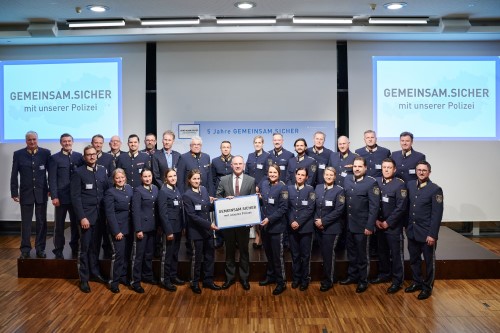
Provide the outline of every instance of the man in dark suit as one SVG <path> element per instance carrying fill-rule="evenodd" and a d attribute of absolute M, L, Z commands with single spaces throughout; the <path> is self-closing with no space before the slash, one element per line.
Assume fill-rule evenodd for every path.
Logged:
<path fill-rule="evenodd" d="M 153 155 L 152 164 L 154 180 L 159 189 L 164 184 L 165 171 L 170 168 L 177 170 L 177 168 L 181 154 L 178 152 L 171 149 L 173 145 L 175 140 L 175 135 L 173 131 L 168 130 L 163 133 L 163 137 L 162 141 L 163 145 L 163 149 L 159 150 Z"/>
<path fill-rule="evenodd" d="M 420 161 L 426 160 L 426 156 L 422 153 L 414 150 L 412 146 L 414 137 L 412 133 L 404 131 L 400 135 L 400 145 L 402 149 L 398 151 L 393 152 L 391 156 L 396 164 L 397 172 L 396 176 L 404 180 L 406 184 L 411 180 L 417 180 L 416 167 L 417 163 Z"/>
<path fill-rule="evenodd" d="M 231 285 L 235 283 L 235 277 L 236 267 L 235 263 L 236 243 L 238 243 L 238 248 L 240 256 L 239 269 L 239 275 L 242 286 L 244 290 L 250 290 L 250 285 L 248 280 L 249 276 L 249 252 L 248 248 L 249 236 L 249 227 L 236 227 L 223 230 L 226 247 L 226 266 L 225 268 L 226 280 L 222 286 L 223 289 L 228 289 Z M 242 156 L 233 156 L 231 164 L 234 173 L 222 177 L 218 186 L 216 194 L 217 198 L 225 198 L 230 199 L 236 196 L 252 195 L 256 193 L 256 186 L 254 178 L 243 173 L 245 164 Z"/>
<path fill-rule="evenodd" d="M 213 186 L 213 181 L 210 155 L 202 152 L 202 138 L 199 136 L 195 136 L 191 138 L 190 151 L 181 155 L 177 169 L 178 179 L 177 185 L 181 193 L 185 192 L 186 184 L 186 178 L 189 172 L 194 169 L 200 170 L 201 176 L 201 184 L 207 189 L 211 198 L 215 195 L 215 190 Z"/>
<path fill-rule="evenodd" d="M 38 134 L 33 131 L 28 131 L 25 136 L 27 147 L 14 152 L 12 165 L 10 186 L 12 199 L 16 202 L 20 203 L 22 224 L 21 225 L 21 259 L 26 259 L 30 257 L 31 245 L 31 228 L 33 212 L 33 208 L 35 208 L 36 227 L 36 234 L 35 245 L 37 258 L 46 258 L 45 250 L 47 227 L 47 220 L 46 213 L 48 197 L 48 192 L 47 173 L 50 155 L 50 150 L 38 147 Z M 18 180 L 19 173 L 20 187 Z"/>

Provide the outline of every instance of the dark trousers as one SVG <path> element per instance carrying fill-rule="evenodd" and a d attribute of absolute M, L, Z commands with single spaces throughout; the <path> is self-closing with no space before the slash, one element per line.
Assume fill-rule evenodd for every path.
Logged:
<path fill-rule="evenodd" d="M 96 276 L 101 274 L 100 273 L 98 258 L 98 250 L 97 246 L 98 240 L 98 234 L 96 231 L 98 227 L 96 223 L 95 225 L 91 225 L 88 229 L 82 229 L 80 226 L 80 245 L 79 247 L 77 264 L 80 280 L 83 282 L 88 282 L 90 278 L 90 275 Z"/>
<path fill-rule="evenodd" d="M 191 240 L 192 251 L 191 268 L 191 284 L 196 286 L 199 282 L 201 277 L 201 272 L 202 264 L 203 262 L 203 274 L 204 272 L 203 281 L 204 284 L 209 284 L 213 283 L 214 271 L 214 259 L 215 251 L 212 237 L 198 240 Z"/>
<path fill-rule="evenodd" d="M 408 249 L 410 257 L 410 263 L 412 271 L 413 277 L 413 283 L 421 286 L 423 290 L 432 291 L 435 275 L 435 251 L 437 244 L 436 242 L 433 246 L 429 246 L 424 242 L 420 242 L 413 239 L 408 238 Z M 422 273 L 421 267 L 422 261 L 421 256 L 423 255 L 425 263 L 426 272 L 425 277 Z"/>
<path fill-rule="evenodd" d="M 325 234 L 319 231 L 318 236 L 318 240 L 322 247 L 320 247 L 323 260 L 323 271 L 324 277 L 322 283 L 325 284 L 333 284 L 335 279 L 335 263 L 336 259 L 335 248 L 339 239 L 338 235 L 334 234 Z"/>
<path fill-rule="evenodd" d="M 143 233 L 143 239 L 138 239 L 134 233 L 134 239 L 132 247 L 131 261 L 132 269 L 132 274 L 131 285 L 140 285 L 141 280 L 145 280 L 149 281 L 153 280 L 153 276 L 152 263 L 154 248 L 154 237 L 156 230 Z"/>
<path fill-rule="evenodd" d="M 382 279 L 387 279 L 392 278 L 392 283 L 399 286 L 403 284 L 404 278 L 404 269 L 403 236 L 402 232 L 395 234 L 377 230 L 378 252 L 379 259 L 378 272 L 378 277 Z"/>
<path fill-rule="evenodd" d="M 69 214 L 70 220 L 71 238 L 69 243 L 72 250 L 75 252 L 78 250 L 78 243 L 80 235 L 78 222 L 72 205 L 70 204 L 59 204 L 61 206 L 55 207 L 54 228 L 54 248 L 53 253 L 58 254 L 62 254 L 65 244 L 65 239 L 64 232 L 66 215 Z"/>
<path fill-rule="evenodd" d="M 289 232 L 289 243 L 291 252 L 292 260 L 293 282 L 297 282 L 303 284 L 308 284 L 310 280 L 310 262 L 312 247 L 312 233 L 307 233 Z"/>
<path fill-rule="evenodd" d="M 283 255 L 284 250 L 283 239 L 284 238 L 283 233 L 269 233 L 262 229 L 261 232 L 262 241 L 265 252 L 267 258 L 266 273 L 266 278 L 271 281 L 274 281 L 278 284 L 286 284 L 285 268 L 285 264 Z"/>
<path fill-rule="evenodd" d="M 31 250 L 31 230 L 33 211 L 35 212 L 36 229 L 35 248 L 37 252 L 45 250 L 46 245 L 47 223 L 47 203 L 35 204 L 20 204 L 21 214 L 21 244 L 20 249 L 22 253 L 29 253 Z"/>
<path fill-rule="evenodd" d="M 223 233 L 225 241 L 225 248 L 226 252 L 225 267 L 226 281 L 234 281 L 236 272 L 235 253 L 236 255 L 236 242 L 238 243 L 239 257 L 239 278 L 243 281 L 248 281 L 249 273 L 249 251 L 248 247 L 249 243 L 249 227 L 237 227 L 233 228 L 223 229 Z"/>
<path fill-rule="evenodd" d="M 369 246 L 370 236 L 367 236 L 362 233 L 353 233 L 349 231 L 347 233 L 347 255 L 349 263 L 348 270 L 348 278 L 357 281 L 361 284 L 368 284 L 369 261 L 370 263 L 369 254 Z"/>
<path fill-rule="evenodd" d="M 121 281 L 125 282 L 127 279 L 128 260 L 126 260 L 126 252 L 128 240 L 129 235 L 125 235 L 121 240 L 116 240 L 116 238 L 109 233 L 110 243 L 113 251 L 111 259 L 111 263 L 109 281 L 111 287 L 118 287 L 119 282 Z"/>
<path fill-rule="evenodd" d="M 182 232 L 174 233 L 174 240 L 166 240 L 166 236 L 163 234 L 163 241 L 161 262 L 160 277 L 160 282 L 164 284 L 166 280 L 168 283 L 171 279 L 175 279 L 177 276 L 178 260 L 178 256 L 180 248 L 182 234 Z"/>
<path fill-rule="evenodd" d="M 96 224 L 98 227 L 96 231 L 98 235 L 97 236 L 96 249 L 97 247 L 97 255 L 99 259 L 99 257 L 101 246 L 101 244 L 104 250 L 105 248 L 105 253 L 111 255 L 112 253 L 111 245 L 110 243 L 110 239 L 108 235 L 108 231 L 106 226 L 107 224 L 105 216 L 105 212 L 102 210 L 100 211 L 99 212 L 98 223 Z"/>

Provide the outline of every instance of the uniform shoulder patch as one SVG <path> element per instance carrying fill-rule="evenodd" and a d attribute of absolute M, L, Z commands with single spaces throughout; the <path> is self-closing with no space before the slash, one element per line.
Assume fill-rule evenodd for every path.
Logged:
<path fill-rule="evenodd" d="M 401 195 L 403 198 L 407 197 L 407 191 L 408 190 L 404 189 L 399 190 L 401 191 Z"/>
<path fill-rule="evenodd" d="M 310 168 L 312 172 L 316 172 L 317 166 L 315 164 L 311 164 Z"/>
<path fill-rule="evenodd" d="M 436 194 L 436 201 L 441 204 L 443 201 L 443 195 L 438 194 L 437 196 Z"/>
<path fill-rule="evenodd" d="M 267 161 L 268 161 L 268 165 L 270 166 L 273 165 L 273 161 L 270 157 Z"/>
<path fill-rule="evenodd" d="M 343 195 L 339 195 L 339 202 L 341 203 L 345 203 L 345 196 Z"/>
<path fill-rule="evenodd" d="M 316 199 L 316 195 L 315 192 L 310 192 L 309 195 L 310 200 L 315 200 Z"/>
<path fill-rule="evenodd" d="M 378 186 L 374 186 L 376 187 L 373 187 L 373 193 L 376 195 L 380 195 L 380 190 Z"/>
<path fill-rule="evenodd" d="M 281 194 L 283 198 L 283 199 L 287 200 L 288 198 L 288 191 L 285 190 L 281 192 Z"/>

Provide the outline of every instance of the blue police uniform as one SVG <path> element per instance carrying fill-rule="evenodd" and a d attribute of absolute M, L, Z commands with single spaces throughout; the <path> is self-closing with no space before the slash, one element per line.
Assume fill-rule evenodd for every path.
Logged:
<path fill-rule="evenodd" d="M 366 175 L 376 178 L 382 176 L 382 161 L 386 158 L 390 157 L 391 153 L 389 149 L 376 145 L 374 148 L 364 147 L 358 149 L 354 152 L 358 155 L 365 158 L 367 164 L 367 168 Z"/>
<path fill-rule="evenodd" d="M 220 182 L 220 180 L 223 176 L 231 174 L 233 171 L 231 167 L 232 155 L 226 157 L 222 156 L 212 159 L 212 163 L 211 165 L 212 171 L 212 175 L 214 187 L 215 191 L 217 189 Z M 220 230 L 216 230 L 215 235 L 216 249 L 222 246 L 224 242 L 223 232 Z"/>
<path fill-rule="evenodd" d="M 315 192 L 312 186 L 306 184 L 299 188 L 295 185 L 288 185 L 288 230 L 291 253 L 292 257 L 293 285 L 301 285 L 302 289 L 307 289 L 310 279 L 310 259 L 312 247 L 312 235 L 314 227 Z M 296 231 L 291 228 L 291 224 L 295 221 L 299 223 L 299 227 Z"/>
<path fill-rule="evenodd" d="M 164 149 L 160 149 L 162 150 L 157 150 L 153 157 L 152 162 L 153 174 L 156 185 L 160 188 L 163 186 L 165 179 L 165 173 L 167 169 L 171 168 L 177 170 L 178 165 L 180 157 L 181 156 L 179 152 L 173 150 L 168 154 Z"/>
<path fill-rule="evenodd" d="M 80 242 L 77 265 L 81 282 L 88 282 L 91 275 L 100 276 L 100 271 L 98 262 L 100 234 L 96 230 L 105 226 L 104 195 L 109 185 L 106 170 L 103 166 L 97 165 L 93 167 L 87 165 L 83 165 L 75 170 L 71 178 L 70 190 L 72 203 L 78 223 L 80 223 L 84 218 L 88 219 L 90 226 L 88 229 L 82 229 L 80 224 Z"/>
<path fill-rule="evenodd" d="M 108 189 L 105 194 L 104 201 L 107 221 L 108 233 L 110 239 L 110 243 L 112 247 L 112 252 L 109 282 L 111 288 L 117 288 L 120 281 L 126 284 L 127 280 L 128 257 L 127 252 L 129 234 L 131 229 L 130 224 L 130 219 L 131 203 L 133 195 L 133 190 L 130 185 L 126 184 L 122 188 L 114 186 Z M 122 240 L 117 240 L 116 236 L 120 233 L 124 234 Z"/>
<path fill-rule="evenodd" d="M 263 220 L 267 218 L 269 222 L 266 226 L 261 227 L 263 245 L 266 255 L 268 261 L 266 267 L 266 279 L 270 282 L 276 282 L 278 286 L 286 284 L 285 265 L 283 254 L 284 251 L 283 236 L 286 231 L 287 225 L 288 197 L 288 187 L 281 181 L 274 185 L 270 184 L 269 179 L 264 179 L 259 185 L 260 200 L 261 206 L 261 216 Z"/>
<path fill-rule="evenodd" d="M 365 229 L 374 232 L 379 210 L 380 200 L 380 190 L 376 180 L 372 177 L 364 175 L 361 179 L 356 180 L 354 176 L 349 176 L 345 178 L 344 187 L 346 199 L 347 221 L 347 253 L 349 262 L 348 271 L 348 279 L 359 282 L 357 284 L 367 286 L 367 281 L 369 269 L 369 256 L 367 251 L 370 237 L 364 234 Z"/>
<path fill-rule="evenodd" d="M 408 205 L 407 190 L 404 181 L 399 178 L 395 177 L 388 181 L 380 176 L 377 180 L 381 195 L 380 207 L 378 216 L 378 220 L 382 222 L 386 221 L 390 228 L 385 230 L 379 229 L 376 230 L 378 243 L 379 263 L 378 278 L 381 280 L 388 280 L 392 278 L 392 284 L 398 286 L 402 286 L 404 279 L 404 264 L 403 241 L 403 235 L 402 231 L 407 210 Z"/>
<path fill-rule="evenodd" d="M 108 153 L 102 152 L 100 152 L 97 156 L 97 160 L 96 164 L 101 165 L 105 167 L 108 175 L 111 175 L 115 168 L 115 161 L 112 155 Z"/>
<path fill-rule="evenodd" d="M 51 156 L 49 160 L 49 167 L 48 171 L 49 183 L 49 189 L 52 200 L 59 199 L 59 206 L 55 207 L 54 235 L 53 239 L 54 243 L 54 248 L 53 252 L 57 258 L 62 258 L 63 249 L 65 244 L 64 227 L 66 215 L 69 214 L 70 220 L 71 238 L 69 244 L 73 253 L 77 253 L 78 249 L 79 233 L 79 222 L 76 218 L 71 202 L 70 188 L 71 176 L 77 168 L 84 164 L 83 155 L 78 152 L 66 152 L 63 150 Z"/>
<path fill-rule="evenodd" d="M 295 171 L 299 168 L 306 168 L 308 171 L 308 177 L 305 183 L 313 187 L 313 191 L 315 185 L 316 179 L 316 175 L 318 166 L 316 160 L 304 154 L 302 157 L 297 156 L 290 159 L 288 163 L 287 175 L 287 179 L 286 184 L 291 185 L 295 185 Z"/>
<path fill-rule="evenodd" d="M 22 254 L 28 256 L 31 249 L 31 228 L 33 213 L 35 209 L 36 229 L 35 248 L 38 254 L 44 253 L 46 244 L 47 222 L 46 212 L 47 208 L 48 193 L 47 172 L 49 164 L 50 150 L 39 147 L 33 151 L 25 148 L 15 151 L 13 155 L 13 159 L 10 182 L 11 198 L 18 197 L 21 211 L 21 244 L 20 249 Z"/>
<path fill-rule="evenodd" d="M 173 187 L 170 185 L 164 184 L 158 194 L 158 211 L 163 231 L 163 246 L 161 266 L 163 268 L 160 272 L 160 282 L 166 285 L 177 278 L 178 259 L 178 255 L 181 243 L 182 231 L 184 228 L 183 201 L 180 192 L 177 187 Z M 165 238 L 169 235 L 174 235 L 174 240 L 168 240 Z"/>
<path fill-rule="evenodd" d="M 318 168 L 317 169 L 315 184 L 323 184 L 324 182 L 324 171 L 326 167 L 328 164 L 330 156 L 333 152 L 333 151 L 325 147 L 324 146 L 321 150 L 317 150 L 316 147 L 311 147 L 306 150 L 306 154 L 316 160 Z"/>
<path fill-rule="evenodd" d="M 258 155 L 254 152 L 250 153 L 248 156 L 245 169 L 245 174 L 249 175 L 255 179 L 255 183 L 258 184 L 267 177 L 267 173 L 269 165 L 273 164 L 273 161 L 268 152 L 263 151 Z"/>
<path fill-rule="evenodd" d="M 327 166 L 331 166 L 335 168 L 337 176 L 335 181 L 335 185 L 338 185 L 344 188 L 344 181 L 346 177 L 353 175 L 352 171 L 352 167 L 354 160 L 358 155 L 349 150 L 344 154 L 337 152 L 332 152 Z"/>
<path fill-rule="evenodd" d="M 417 163 L 421 161 L 426 160 L 426 156 L 420 152 L 416 151 L 412 149 L 404 154 L 402 150 L 399 150 L 392 153 L 391 157 L 395 162 L 397 171 L 396 176 L 397 176 L 407 183 L 411 180 L 417 180 L 416 171 L 416 167 Z"/>
<path fill-rule="evenodd" d="M 214 255 L 215 251 L 213 241 L 213 233 L 211 229 L 211 224 L 210 213 L 214 207 L 210 200 L 209 194 L 207 190 L 204 186 L 199 186 L 199 192 L 192 191 L 194 190 L 189 186 L 182 196 L 184 205 L 187 231 L 187 235 L 193 249 L 191 265 L 191 286 L 198 286 L 201 274 L 201 267 L 203 261 L 203 269 L 204 273 L 203 284 L 209 285 L 213 283 L 214 273 Z"/>
<path fill-rule="evenodd" d="M 113 171 L 116 167 L 116 161 L 119 156 L 127 153 L 124 151 L 120 150 L 116 153 L 113 153 L 111 150 L 106 153 L 110 154 L 113 160 L 112 169 Z"/>
<path fill-rule="evenodd" d="M 141 281 L 152 283 L 155 280 L 153 276 L 152 262 L 154 249 L 154 237 L 156 229 L 156 214 L 157 205 L 158 189 L 154 184 L 147 186 L 135 186 L 132 201 L 132 218 L 135 236 L 133 241 L 131 261 L 132 265 L 132 275 L 131 286 L 134 288 L 140 286 Z M 143 239 L 136 238 L 139 232 L 143 233 Z"/>
<path fill-rule="evenodd" d="M 409 207 L 409 221 L 406 229 L 406 233 L 408 240 L 408 249 L 410 256 L 410 263 L 413 275 L 413 283 L 425 290 L 431 292 L 433 287 L 435 272 L 435 251 L 441 222 L 443 213 L 443 190 L 436 184 L 428 180 L 424 184 L 417 181 L 410 181 L 407 185 L 408 189 Z M 421 256 L 423 255 L 426 267 L 426 275 L 423 276 L 421 270 Z M 433 246 L 428 246 L 426 242 L 427 236 L 433 237 L 436 241 Z"/>
<path fill-rule="evenodd" d="M 211 165 L 211 159 L 209 155 L 205 153 L 194 154 L 190 152 L 181 155 L 178 166 L 178 187 L 180 192 L 183 193 L 187 187 L 186 186 L 186 179 L 189 172 L 194 169 L 199 169 L 201 174 L 201 183 L 207 190 L 210 196 L 215 196 L 215 190 L 213 186 L 213 181 Z"/>
<path fill-rule="evenodd" d="M 344 189 L 337 185 L 328 186 L 324 184 L 318 184 L 315 189 L 315 219 L 321 219 L 323 229 L 316 228 L 317 232 L 316 235 L 321 239 L 319 240 L 323 261 L 323 270 L 324 276 L 321 285 L 328 289 L 333 285 L 335 272 L 335 249 L 338 239 L 338 235 L 342 232 L 343 222 L 342 218 L 345 208 L 345 198 Z"/>
<path fill-rule="evenodd" d="M 134 188 L 138 187 L 142 184 L 141 175 L 142 170 L 146 168 L 151 170 L 150 159 L 149 155 L 145 153 L 141 152 L 136 152 L 133 156 L 130 152 L 119 155 L 115 162 L 116 168 L 120 168 L 124 170 L 126 174 L 127 179 L 127 183 Z"/>
<path fill-rule="evenodd" d="M 286 184 L 287 180 L 287 176 L 288 164 L 289 160 L 295 156 L 294 153 L 291 152 L 283 148 L 281 150 L 277 151 L 273 149 L 269 151 L 270 156 L 273 161 L 273 164 L 277 164 L 279 166 L 280 170 L 280 181 L 284 182 Z"/>

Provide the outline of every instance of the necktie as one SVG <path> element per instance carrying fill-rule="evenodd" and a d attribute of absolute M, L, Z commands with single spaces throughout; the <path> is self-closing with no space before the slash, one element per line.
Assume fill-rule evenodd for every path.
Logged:
<path fill-rule="evenodd" d="M 239 180 L 239 176 L 236 176 L 235 189 L 235 196 L 239 196 L 240 195 Z"/>

